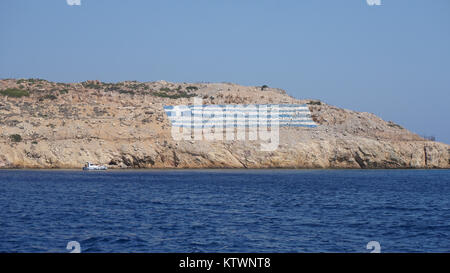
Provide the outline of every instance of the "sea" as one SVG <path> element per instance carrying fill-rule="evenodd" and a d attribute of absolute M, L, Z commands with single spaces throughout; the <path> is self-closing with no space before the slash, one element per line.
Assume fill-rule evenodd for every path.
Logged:
<path fill-rule="evenodd" d="M 450 252 L 450 170 L 122 170 L 100 171 L 48 170 L 0 170 L 0 252 L 64 253 L 74 251 L 74 241 L 80 252 L 113 252 L 117 253 L 140 252 L 256 252 L 260 253 L 311 252 L 372 252 L 376 247 L 379 252 Z"/>

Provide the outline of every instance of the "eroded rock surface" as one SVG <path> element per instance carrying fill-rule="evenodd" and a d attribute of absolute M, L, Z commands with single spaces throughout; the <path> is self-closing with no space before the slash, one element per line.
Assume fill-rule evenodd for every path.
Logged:
<path fill-rule="evenodd" d="M 125 82 L 110 84 L 94 81 L 70 84 L 49 82 L 44 80 L 22 80 L 9 79 L 0 81 L 0 90 L 10 90 L 0 95 L 0 168 L 80 168 L 86 161 L 108 165 L 112 168 L 450 168 L 449 145 L 432 141 L 428 141 L 392 122 L 387 122 L 372 114 L 341 109 L 318 101 L 298 100 L 287 95 L 283 90 L 265 87 L 250 87 L 224 83 L 171 83 L 163 81 L 142 83 L 136 82 Z M 205 104 L 242 104 L 291 103 L 308 104 L 313 118 L 319 126 L 315 128 L 280 128 L 280 143 L 277 150 L 270 152 L 261 151 L 259 141 L 198 141 L 192 140 L 176 141 L 172 139 L 170 124 L 162 105 L 191 104 L 193 96 L 202 98 Z M 26 93 L 14 93 L 14 87 Z"/>

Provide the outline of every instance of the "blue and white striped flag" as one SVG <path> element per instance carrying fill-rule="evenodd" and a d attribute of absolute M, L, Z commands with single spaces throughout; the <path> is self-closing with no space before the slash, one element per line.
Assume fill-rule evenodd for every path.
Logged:
<path fill-rule="evenodd" d="M 309 108 L 304 104 L 255 104 L 251 105 L 187 105 L 163 106 L 173 127 L 199 128 L 208 128 L 212 127 L 219 128 L 257 127 L 266 126 L 270 127 L 273 124 L 277 122 L 277 126 L 294 127 L 315 127 L 318 125 L 312 120 Z"/>

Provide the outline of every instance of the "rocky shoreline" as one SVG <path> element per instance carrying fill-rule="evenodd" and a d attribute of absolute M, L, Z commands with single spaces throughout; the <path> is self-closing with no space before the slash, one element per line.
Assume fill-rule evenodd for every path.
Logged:
<path fill-rule="evenodd" d="M 171 83 L 163 81 L 142 83 L 138 82 L 104 83 L 97 81 L 67 84 L 35 79 L 0 79 L 0 168 L 79 169 L 87 161 L 107 165 L 111 168 L 197 169 L 206 168 L 247 168 L 251 169 L 274 168 L 331 169 L 432 168 L 450 168 L 450 145 L 427 140 L 392 122 L 385 121 L 370 113 L 364 113 L 338 108 L 316 100 L 300 100 L 290 97 L 282 90 L 265 86 L 252 87 L 226 83 Z M 260 141 L 200 141 L 190 140 L 174 141 L 171 135 L 171 125 L 163 109 L 164 105 L 190 104 L 193 97 L 200 97 L 205 104 L 307 104 L 314 120 L 319 126 L 315 128 L 280 128 L 280 142 L 277 150 L 268 152 L 260 151 Z"/>

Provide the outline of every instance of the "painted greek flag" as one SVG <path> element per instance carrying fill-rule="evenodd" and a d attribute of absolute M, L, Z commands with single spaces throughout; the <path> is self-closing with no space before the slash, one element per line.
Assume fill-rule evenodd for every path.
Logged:
<path fill-rule="evenodd" d="M 311 118 L 311 114 L 307 105 L 293 104 L 255 104 L 251 105 L 187 105 L 165 106 L 163 107 L 173 127 L 205 128 L 216 127 L 214 128 L 253 127 L 270 126 L 277 123 L 277 126 L 294 127 L 316 127 L 317 125 Z"/>

